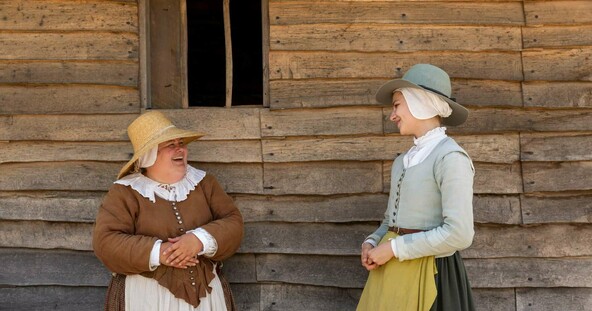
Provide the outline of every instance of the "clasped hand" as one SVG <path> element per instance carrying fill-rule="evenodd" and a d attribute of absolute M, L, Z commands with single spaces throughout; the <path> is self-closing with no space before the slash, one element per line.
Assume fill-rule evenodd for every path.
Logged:
<path fill-rule="evenodd" d="M 196 266 L 199 261 L 196 256 L 204 248 L 202 243 L 193 233 L 188 233 L 175 238 L 169 238 L 167 242 L 162 242 L 160 249 L 160 263 L 169 266 L 177 268 L 185 269 L 191 266 Z"/>
<path fill-rule="evenodd" d="M 379 266 L 384 264 L 394 257 L 393 251 L 391 247 L 391 243 L 383 243 L 375 247 L 369 243 L 362 243 L 361 261 L 363 266 L 369 271 L 374 269 Z"/>

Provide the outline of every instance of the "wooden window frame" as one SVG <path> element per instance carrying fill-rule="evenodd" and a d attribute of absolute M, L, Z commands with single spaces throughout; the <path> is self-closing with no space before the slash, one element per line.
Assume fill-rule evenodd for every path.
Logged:
<path fill-rule="evenodd" d="M 168 109 L 183 108 L 189 108 L 187 63 L 188 51 L 186 1 L 192 0 L 139 0 L 140 69 L 140 91 L 142 108 Z M 262 41 L 263 107 L 269 107 L 269 27 L 268 0 L 261 0 L 262 20 Z M 230 20 L 229 9 L 231 5 L 230 0 L 222 0 L 224 8 L 224 17 L 226 53 L 226 94 L 225 107 L 229 109 L 232 105 L 232 50 L 230 36 Z M 169 57 L 172 50 L 175 57 Z M 150 74 L 158 71 L 158 75 Z"/>

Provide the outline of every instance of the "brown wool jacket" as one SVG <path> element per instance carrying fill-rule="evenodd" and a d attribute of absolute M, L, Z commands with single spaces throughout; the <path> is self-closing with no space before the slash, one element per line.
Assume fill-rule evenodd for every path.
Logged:
<path fill-rule="evenodd" d="M 197 307 L 200 299 L 212 290 L 207 286 L 215 276 L 212 271 L 214 262 L 221 261 L 233 255 L 239 247 L 243 236 L 243 220 L 239 211 L 214 177 L 207 174 L 184 201 L 176 203 L 183 223 L 179 224 L 173 211 L 171 202 L 157 196 L 154 204 L 130 187 L 116 184 L 111 187 L 99 209 L 93 234 L 93 247 L 96 255 L 108 269 L 115 273 L 129 275 L 138 274 L 155 279 L 175 296 Z M 169 238 L 179 236 L 198 227 L 203 228 L 216 239 L 218 246 L 217 254 L 208 259 L 201 256 L 198 266 L 185 269 L 179 269 L 161 265 L 154 271 L 150 271 L 149 266 L 150 253 L 157 238 L 165 241 Z"/>

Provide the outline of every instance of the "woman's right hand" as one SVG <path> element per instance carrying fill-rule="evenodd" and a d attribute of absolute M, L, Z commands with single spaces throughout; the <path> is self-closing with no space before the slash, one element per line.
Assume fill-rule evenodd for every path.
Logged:
<path fill-rule="evenodd" d="M 164 251 L 168 249 L 169 247 L 173 245 L 173 243 L 169 242 L 162 242 L 160 248 L 160 263 L 164 265 L 170 266 L 175 268 L 186 269 L 189 267 L 195 266 L 199 263 L 198 259 L 194 257 L 190 257 L 189 259 L 176 263 L 173 262 L 167 263 L 167 259 L 170 254 L 164 255 Z"/>
<path fill-rule="evenodd" d="M 368 252 L 375 247 L 371 244 L 366 242 L 362 244 L 361 255 L 361 262 L 364 267 L 369 271 L 375 269 L 377 266 L 377 264 L 371 261 L 368 256 Z"/>

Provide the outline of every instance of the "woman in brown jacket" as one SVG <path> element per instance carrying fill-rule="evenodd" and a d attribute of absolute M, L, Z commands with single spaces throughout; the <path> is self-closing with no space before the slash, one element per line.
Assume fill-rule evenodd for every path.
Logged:
<path fill-rule="evenodd" d="M 121 170 L 116 181 L 107 194 L 99 210 L 93 235 L 93 247 L 96 255 L 113 274 L 107 295 L 105 310 L 230 310 L 234 308 L 229 287 L 220 275 L 221 261 L 233 255 L 239 247 L 243 236 L 243 222 L 241 214 L 230 198 L 212 175 L 194 168 L 187 163 L 187 144 L 203 136 L 202 134 L 177 128 L 161 112 L 153 111 L 139 116 L 128 128 L 128 133 L 134 149 L 134 156 Z"/>

